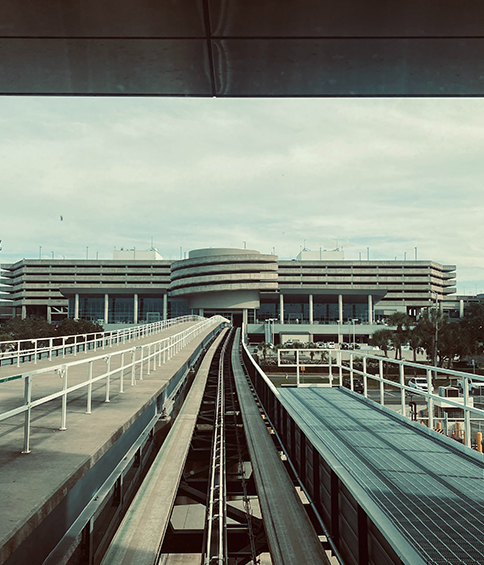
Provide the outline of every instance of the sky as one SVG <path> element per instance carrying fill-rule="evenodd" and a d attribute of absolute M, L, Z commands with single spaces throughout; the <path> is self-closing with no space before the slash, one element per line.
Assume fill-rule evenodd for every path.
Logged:
<path fill-rule="evenodd" d="M 6 263 L 25 258 L 111 258 L 114 248 L 149 249 L 152 243 L 165 259 L 178 259 L 192 249 L 208 247 L 245 247 L 287 259 L 294 258 L 303 247 L 313 250 L 343 248 L 346 259 L 400 260 L 418 258 L 457 266 L 457 293 L 470 294 L 484 291 L 484 99 L 361 99 L 261 99 L 49 97 L 1 97 L 0 104 L 0 262 Z"/>

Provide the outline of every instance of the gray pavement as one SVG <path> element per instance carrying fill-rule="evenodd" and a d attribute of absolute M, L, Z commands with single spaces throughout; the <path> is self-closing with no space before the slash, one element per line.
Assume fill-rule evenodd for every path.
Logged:
<path fill-rule="evenodd" d="M 13 549 L 21 542 L 110 447 L 159 393 L 207 334 L 213 330 L 212 326 L 193 340 L 181 351 L 148 375 L 145 364 L 143 380 L 131 387 L 131 373 L 125 377 L 125 393 L 119 393 L 119 375 L 111 381 L 110 403 L 105 402 L 105 381 L 93 386 L 92 414 L 86 414 L 86 387 L 69 395 L 67 413 L 67 431 L 60 431 L 61 413 L 61 400 L 57 399 L 32 410 L 31 454 L 22 454 L 24 415 L 18 415 L 0 423 L 0 505 L 2 509 L 0 520 L 0 563 L 4 562 Z M 102 351 L 90 352 L 67 357 L 64 362 L 93 357 L 149 343 L 179 333 L 194 324 L 188 323 L 172 327 L 156 335 Z M 23 402 L 23 379 L 0 383 L 0 412 L 4 412 Z M 33 398 L 38 398 L 59 390 L 62 384 L 59 374 L 51 370 L 33 379 Z M 42 360 L 36 364 L 30 363 L 18 367 L 1 367 L 0 377 L 43 368 L 48 369 L 59 365 L 58 360 Z M 87 379 L 87 363 L 68 369 L 69 386 Z M 98 375 L 107 369 L 103 359 L 93 362 L 93 374 Z"/>

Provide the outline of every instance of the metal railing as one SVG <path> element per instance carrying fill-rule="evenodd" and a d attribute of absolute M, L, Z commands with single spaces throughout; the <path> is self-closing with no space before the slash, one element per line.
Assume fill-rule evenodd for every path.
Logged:
<path fill-rule="evenodd" d="M 202 318 L 199 323 L 177 334 L 146 344 L 100 355 L 55 366 L 30 371 L 19 375 L 7 377 L 0 379 L 0 384 L 19 379 L 24 379 L 24 393 L 23 404 L 6 412 L 0 413 L 0 422 L 21 414 L 25 414 L 24 429 L 24 439 L 22 453 L 30 453 L 31 418 L 32 410 L 37 407 L 61 398 L 60 430 L 65 431 L 67 427 L 67 405 L 68 395 L 83 388 L 87 389 L 86 400 L 86 413 L 90 414 L 92 410 L 92 399 L 93 387 L 95 383 L 105 382 L 104 402 L 109 404 L 110 400 L 112 380 L 116 376 L 119 380 L 119 393 L 124 393 L 126 379 L 131 386 L 135 386 L 137 381 L 142 381 L 144 377 L 169 360 L 186 346 L 190 341 L 209 328 L 227 322 L 225 318 L 217 316 L 208 319 Z M 62 389 L 32 401 L 32 387 L 34 379 L 50 373 L 56 373 L 62 378 Z M 70 386 L 68 380 L 70 368 L 84 366 L 88 379 Z M 105 361 L 105 366 L 99 375 L 94 376 L 94 362 Z"/>
<path fill-rule="evenodd" d="M 36 362 L 43 358 L 51 360 L 54 356 L 64 358 L 67 354 L 75 354 L 95 350 L 118 344 L 125 343 L 155 334 L 180 323 L 200 321 L 205 318 L 195 315 L 189 315 L 162 321 L 103 332 L 98 332 L 65 336 L 5 341 L 0 341 L 0 366 L 7 364 L 19 366 L 21 362 Z"/>
<path fill-rule="evenodd" d="M 301 367 L 315 367 L 328 368 L 329 378 L 328 386 L 332 386 L 334 377 L 339 380 L 339 386 L 343 386 L 343 378 L 345 374 L 349 376 L 349 388 L 354 391 L 355 377 L 361 377 L 363 382 L 363 395 L 368 398 L 368 379 L 376 382 L 379 393 L 379 403 L 385 406 L 385 385 L 392 387 L 400 391 L 400 408 L 403 416 L 407 415 L 406 403 L 407 395 L 415 395 L 423 397 L 427 407 L 428 416 L 421 416 L 419 420 L 426 420 L 429 428 L 433 429 L 437 421 L 463 421 L 464 427 L 462 435 L 463 442 L 467 447 L 471 447 L 471 413 L 477 414 L 477 420 L 484 418 L 484 410 L 470 405 L 469 380 L 482 382 L 484 387 L 484 376 L 402 360 L 398 360 L 357 352 L 336 349 L 307 349 L 303 348 L 293 349 L 278 349 L 278 366 L 283 367 L 296 367 L 297 375 L 297 381 L 296 386 L 315 386 L 300 382 Z M 458 379 L 462 385 L 463 397 L 443 397 L 432 392 L 438 376 L 449 380 Z M 463 410 L 463 418 L 439 418 L 434 415 L 435 401 L 444 402 L 457 410 Z M 423 375 L 426 381 L 427 391 L 410 386 L 406 380 L 414 377 L 418 370 Z M 328 362 L 315 363 L 311 360 L 301 359 L 300 355 L 312 352 L 318 353 L 325 352 L 328 356 Z M 397 381 L 387 378 L 384 362 L 397 367 Z M 284 362 L 284 353 L 291 353 L 294 359 L 294 363 Z M 369 362 L 373 362 L 375 373 L 369 371 Z M 361 364 L 361 368 L 356 368 L 355 364 Z"/>

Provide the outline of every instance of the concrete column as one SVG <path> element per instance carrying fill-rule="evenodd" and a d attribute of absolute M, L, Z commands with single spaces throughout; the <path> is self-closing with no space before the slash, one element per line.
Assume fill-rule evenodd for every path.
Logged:
<path fill-rule="evenodd" d="M 368 322 L 369 324 L 373 324 L 373 305 L 372 294 L 368 295 Z"/>
<path fill-rule="evenodd" d="M 339 316 L 339 324 L 343 324 L 343 295 L 339 293 L 338 298 Z"/>
<path fill-rule="evenodd" d="M 313 324 L 313 296 L 311 293 L 309 296 L 309 323 L 312 324 Z"/>
<path fill-rule="evenodd" d="M 168 318 L 168 298 L 167 294 L 164 294 L 163 297 L 163 320 L 167 320 Z"/>
<path fill-rule="evenodd" d="M 280 295 L 280 323 L 283 324 L 284 322 L 284 298 L 282 292 Z"/>
<path fill-rule="evenodd" d="M 21 308 L 21 317 L 22 319 L 26 319 L 27 316 L 26 305 L 22 305 Z"/>
<path fill-rule="evenodd" d="M 106 293 L 104 296 L 104 323 L 106 324 L 108 323 L 109 305 L 109 294 Z"/>
<path fill-rule="evenodd" d="M 75 294 L 74 313 L 74 318 L 75 320 L 79 319 L 79 294 Z"/>
<path fill-rule="evenodd" d="M 199 308 L 199 316 L 203 317 L 204 315 L 204 310 L 203 308 Z"/>
<path fill-rule="evenodd" d="M 51 310 L 51 306 L 47 306 L 47 321 L 50 323 L 52 320 Z"/>
<path fill-rule="evenodd" d="M 242 312 L 242 319 L 243 327 L 246 327 L 248 323 L 248 309 L 246 308 L 244 308 Z"/>
<path fill-rule="evenodd" d="M 463 318 L 464 316 L 464 301 L 462 298 L 459 302 L 459 312 L 460 318 Z"/>
<path fill-rule="evenodd" d="M 134 294 L 134 304 L 133 321 L 136 325 L 138 323 L 139 313 L 139 299 L 138 294 Z"/>

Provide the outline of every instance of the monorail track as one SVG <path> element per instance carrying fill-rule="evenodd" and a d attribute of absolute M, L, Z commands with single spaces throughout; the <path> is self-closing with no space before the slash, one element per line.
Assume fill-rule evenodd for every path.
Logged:
<path fill-rule="evenodd" d="M 189 393 L 137 495 L 127 512 L 103 560 L 103 565 L 157 565 L 170 562 L 170 555 L 192 553 L 195 562 L 204 565 L 241 565 L 245 563 L 259 563 L 260 554 L 269 551 L 273 564 L 323 564 L 329 562 L 271 437 L 253 395 L 240 360 L 238 331 L 231 329 L 221 334 L 207 352 L 195 377 Z M 186 501 L 205 505 L 205 518 L 189 528 L 176 528 L 172 519 L 173 508 Z M 257 494 L 263 519 L 254 515 L 250 505 Z"/>

